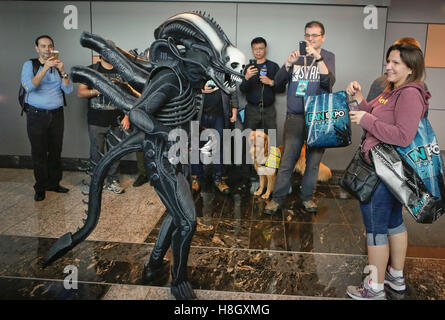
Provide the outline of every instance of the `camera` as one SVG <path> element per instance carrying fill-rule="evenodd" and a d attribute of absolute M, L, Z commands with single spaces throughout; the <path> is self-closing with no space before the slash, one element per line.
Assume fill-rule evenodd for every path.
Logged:
<path fill-rule="evenodd" d="M 307 45 L 306 41 L 300 41 L 299 44 L 299 51 L 300 55 L 307 55 L 306 47 Z"/>

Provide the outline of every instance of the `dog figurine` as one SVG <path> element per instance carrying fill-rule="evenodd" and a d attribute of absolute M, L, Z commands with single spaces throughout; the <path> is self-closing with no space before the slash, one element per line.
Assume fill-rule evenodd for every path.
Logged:
<path fill-rule="evenodd" d="M 255 197 L 262 195 L 261 199 L 268 199 L 272 193 L 274 187 L 278 165 L 277 156 L 279 160 L 283 152 L 283 147 L 279 146 L 278 148 L 269 146 L 269 137 L 262 131 L 257 130 L 251 132 L 248 138 L 249 146 L 250 146 L 249 151 L 254 161 L 254 167 L 260 178 L 260 184 L 258 189 L 254 193 Z M 304 175 L 306 167 L 306 146 L 303 145 L 299 158 L 294 168 L 294 171 Z M 327 166 L 322 163 L 320 163 L 317 181 L 328 181 L 332 176 L 331 170 Z M 276 157 L 269 157 L 271 151 Z M 265 188 L 266 192 L 263 194 Z"/>

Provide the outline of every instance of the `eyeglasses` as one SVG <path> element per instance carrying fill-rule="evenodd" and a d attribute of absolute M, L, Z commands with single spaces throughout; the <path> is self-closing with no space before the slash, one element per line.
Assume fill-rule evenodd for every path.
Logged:
<path fill-rule="evenodd" d="M 312 38 L 310 37 L 314 38 L 317 38 L 321 36 L 321 34 L 304 34 L 304 37 L 307 38 Z"/>

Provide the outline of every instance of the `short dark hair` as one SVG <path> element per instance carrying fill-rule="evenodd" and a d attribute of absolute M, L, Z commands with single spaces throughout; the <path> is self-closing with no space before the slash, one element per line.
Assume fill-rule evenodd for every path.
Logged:
<path fill-rule="evenodd" d="M 38 37 L 37 37 L 35 41 L 35 45 L 38 46 L 38 41 L 43 38 L 48 38 L 50 41 L 51 39 L 51 41 L 54 46 L 54 41 L 50 36 L 46 35 L 42 35 Z"/>
<path fill-rule="evenodd" d="M 312 21 L 308 22 L 305 26 L 305 31 L 308 28 L 316 26 L 320 27 L 321 31 L 322 36 L 323 35 L 325 34 L 325 30 L 324 26 L 321 22 L 317 21 Z"/>
<path fill-rule="evenodd" d="M 258 37 L 254 38 L 251 42 L 251 47 L 255 44 L 261 43 L 265 43 L 264 44 L 267 48 L 267 43 L 265 39 L 261 37 Z"/>

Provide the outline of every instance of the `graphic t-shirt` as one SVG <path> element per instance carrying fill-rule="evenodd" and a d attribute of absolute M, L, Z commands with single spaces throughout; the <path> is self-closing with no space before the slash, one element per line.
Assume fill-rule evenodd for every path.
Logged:
<path fill-rule="evenodd" d="M 319 73 L 318 65 L 315 61 L 312 67 L 313 57 L 307 57 L 306 66 L 304 68 L 304 58 L 301 56 L 287 72 L 284 66 L 279 70 L 275 78 L 275 85 L 278 89 L 279 92 L 284 91 L 285 85 L 288 84 L 287 97 L 287 113 L 292 114 L 304 114 L 304 96 L 297 96 L 297 87 L 302 80 L 307 80 L 306 95 L 317 95 L 330 92 L 335 81 L 335 55 L 327 50 L 321 49 L 320 53 L 324 60 L 325 65 L 328 69 L 329 73 L 324 75 Z"/>
<path fill-rule="evenodd" d="M 112 126 L 118 126 L 117 118 L 119 117 L 123 118 L 123 112 L 116 107 L 112 103 L 108 98 L 101 94 L 100 95 L 89 99 L 88 112 L 87 116 L 88 120 L 88 124 L 93 125 L 105 127 Z M 122 78 L 120 75 L 114 68 L 110 70 L 103 68 L 99 62 L 98 72 L 102 74 L 109 79 L 114 82 L 123 82 Z M 93 64 L 88 67 L 93 68 Z"/>
<path fill-rule="evenodd" d="M 287 95 L 287 99 L 288 111 L 290 106 L 295 114 L 300 114 L 304 112 L 304 98 L 296 95 L 298 85 L 301 80 L 307 80 L 306 95 L 316 95 L 322 93 L 319 89 L 320 87 L 320 75 L 317 64 L 311 65 L 313 58 L 309 57 L 307 59 L 307 64 L 305 68 L 304 64 L 304 60 L 301 56 L 296 63 L 292 66 L 291 71 L 291 78 L 289 84 Z"/>

